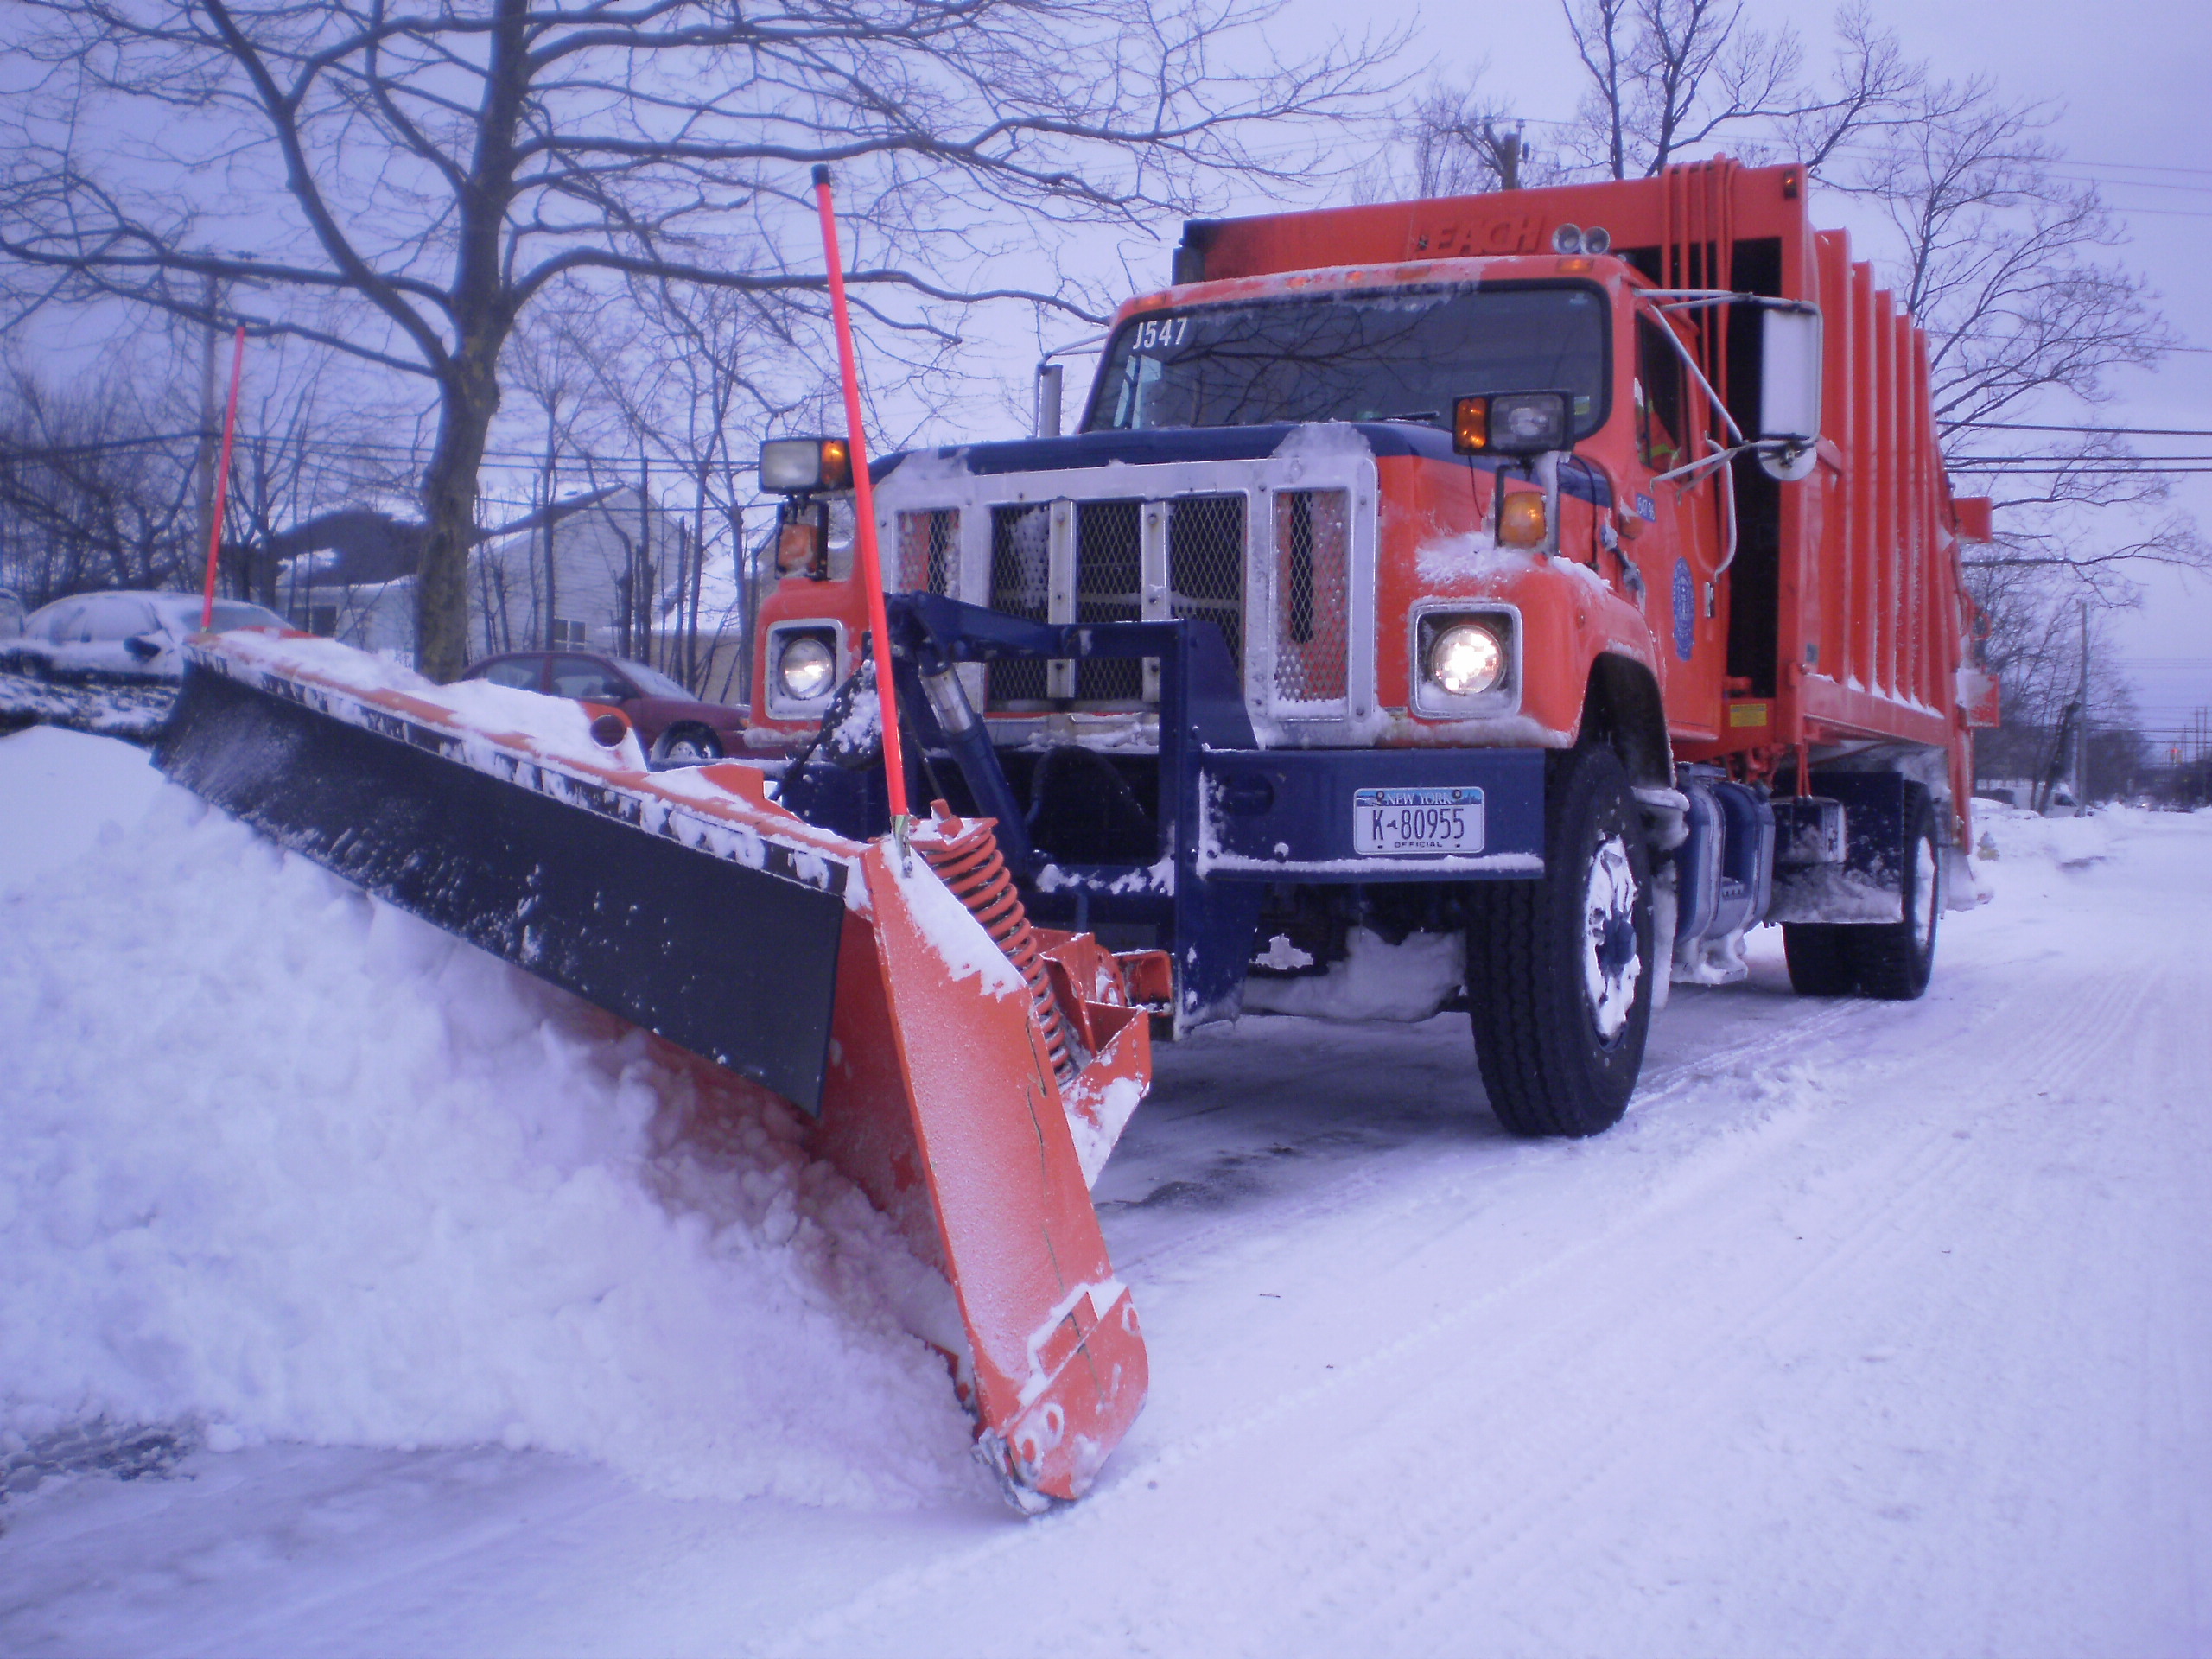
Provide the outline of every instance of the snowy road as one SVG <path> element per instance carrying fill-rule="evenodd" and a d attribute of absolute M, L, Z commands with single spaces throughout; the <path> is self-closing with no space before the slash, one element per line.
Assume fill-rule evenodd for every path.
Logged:
<path fill-rule="evenodd" d="M 1628 1121 L 1586 1144 L 1509 1141 L 1484 1110 L 1462 1018 L 1404 1031 L 1261 1019 L 1173 1051 L 1097 1193 L 1111 1249 L 1141 1308 L 1154 1368 L 1151 1402 L 1090 1500 L 1025 1525 L 978 1489 L 897 1510 L 660 1497 L 584 1460 L 493 1448 L 407 1452 L 275 1443 L 188 1458 L 174 1479 L 57 1481 L 0 1511 L 0 1649 L 10 1653 L 995 1654 L 2189 1655 L 2212 1652 L 2212 815 L 1999 824 L 1998 903 L 1947 920 L 1934 989 L 1917 1005 L 1808 1001 L 1789 995 L 1770 929 L 1750 987 L 1676 993 Z"/>

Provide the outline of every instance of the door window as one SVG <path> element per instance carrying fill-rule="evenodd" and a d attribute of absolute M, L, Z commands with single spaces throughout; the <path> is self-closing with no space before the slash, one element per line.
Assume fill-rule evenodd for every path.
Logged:
<path fill-rule="evenodd" d="M 1638 346 L 1637 435 L 1643 462 L 1652 470 L 1663 472 L 1683 463 L 1684 374 L 1681 358 L 1669 340 L 1664 325 L 1645 315 L 1637 319 Z"/>
<path fill-rule="evenodd" d="M 493 683 L 511 688 L 536 691 L 539 684 L 539 662 L 536 659 L 508 659 L 495 663 L 486 669 L 482 677 Z"/>
<path fill-rule="evenodd" d="M 89 642 L 116 643 L 158 626 L 150 609 L 143 601 L 110 598 L 86 601 L 81 638 Z"/>

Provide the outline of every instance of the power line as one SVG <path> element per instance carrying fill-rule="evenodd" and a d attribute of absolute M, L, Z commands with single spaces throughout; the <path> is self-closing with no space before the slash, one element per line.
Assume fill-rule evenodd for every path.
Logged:
<path fill-rule="evenodd" d="M 1969 419 L 1948 423 L 1949 430 L 1965 429 L 2040 432 L 2120 436 L 2173 436 L 2212 438 L 2212 429 L 2156 429 L 2126 427 L 2035 423 Z"/>
<path fill-rule="evenodd" d="M 359 440 L 313 441 L 241 433 L 239 444 L 298 445 L 304 459 L 332 458 L 354 461 L 403 460 L 412 465 L 428 464 L 427 448 Z M 11 448 L 0 441 L 0 462 L 53 461 L 80 454 L 200 442 L 203 434 L 181 431 L 75 445 L 45 446 L 36 448 Z M 598 472 L 633 475 L 641 463 L 650 471 L 695 476 L 699 464 L 675 458 L 632 455 L 597 461 Z M 482 453 L 486 461 L 507 466 L 543 468 L 543 451 L 488 448 Z M 593 466 L 579 456 L 556 457 L 556 474 L 593 473 Z M 732 470 L 728 463 L 717 461 L 709 471 Z M 748 471 L 750 466 L 740 464 L 734 470 Z"/>
<path fill-rule="evenodd" d="M 50 460 L 180 442 L 198 442 L 208 435 L 193 430 L 172 433 L 149 435 L 143 436 L 45 446 L 36 448 L 19 448 L 10 446 L 4 439 L 0 439 L 0 461 L 20 460 Z"/>

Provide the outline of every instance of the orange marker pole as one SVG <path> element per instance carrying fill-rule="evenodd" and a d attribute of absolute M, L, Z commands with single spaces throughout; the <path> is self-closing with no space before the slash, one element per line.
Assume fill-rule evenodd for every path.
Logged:
<path fill-rule="evenodd" d="M 861 578 L 866 592 L 878 690 L 881 707 L 882 741 L 893 831 L 903 845 L 910 819 L 872 489 L 865 444 L 859 378 L 844 286 L 829 168 L 817 164 L 812 172 L 824 247 L 847 416 L 856 518 L 855 533 Z"/>
<path fill-rule="evenodd" d="M 212 615 L 216 588 L 219 541 L 226 512 L 227 480 L 231 464 L 246 335 L 243 322 L 237 327 L 225 428 L 218 472 L 211 499 L 211 519 L 200 627 L 203 632 L 212 629 Z"/>

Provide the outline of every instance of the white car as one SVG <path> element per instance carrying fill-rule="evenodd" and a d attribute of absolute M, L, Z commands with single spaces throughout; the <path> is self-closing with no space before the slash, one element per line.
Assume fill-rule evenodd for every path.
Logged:
<path fill-rule="evenodd" d="M 60 678 L 92 676 L 176 681 L 182 674 L 181 642 L 200 630 L 202 598 L 176 592 L 118 590 L 87 594 L 53 602 L 26 617 L 20 636 L 0 640 L 0 668 Z M 219 599 L 214 604 L 213 632 L 258 626 L 288 631 L 292 626 L 278 614 L 256 604 Z"/>

